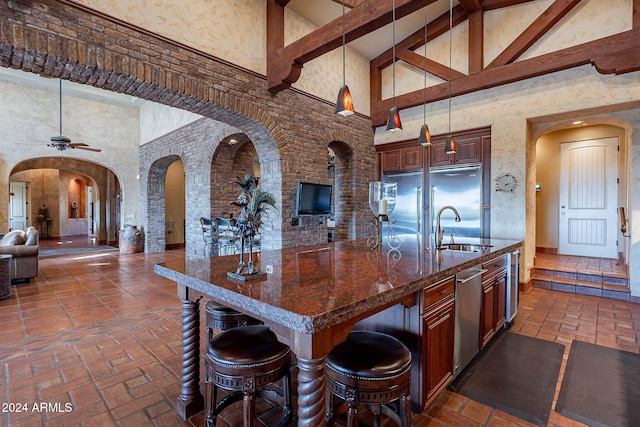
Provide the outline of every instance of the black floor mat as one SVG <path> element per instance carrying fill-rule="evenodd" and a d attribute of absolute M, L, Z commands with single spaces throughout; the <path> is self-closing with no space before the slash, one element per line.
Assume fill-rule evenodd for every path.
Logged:
<path fill-rule="evenodd" d="M 452 384 L 452 390 L 469 398 L 537 425 L 546 426 L 549 418 L 565 347 L 561 344 L 509 332 L 502 332 L 489 347 L 478 355 L 467 368 Z"/>
<path fill-rule="evenodd" d="M 558 413 L 591 426 L 640 426 L 640 355 L 628 352 L 574 340 L 572 344 L 556 407 Z"/>

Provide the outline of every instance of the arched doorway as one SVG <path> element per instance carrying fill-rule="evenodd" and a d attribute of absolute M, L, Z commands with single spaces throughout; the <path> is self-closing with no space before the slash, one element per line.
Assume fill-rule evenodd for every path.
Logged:
<path fill-rule="evenodd" d="M 577 121 L 554 126 L 540 132 L 536 140 L 535 208 L 536 212 L 536 251 L 551 254 L 583 256 L 596 256 L 604 258 L 626 258 L 627 251 L 625 239 L 621 233 L 618 220 L 619 208 L 627 206 L 628 181 L 626 177 L 628 172 L 628 156 L 627 131 L 621 126 L 603 121 L 585 126 Z M 588 150 L 604 144 L 615 145 L 604 154 L 595 156 L 592 162 L 584 166 L 584 179 L 579 179 L 577 174 L 569 176 L 571 167 L 576 170 L 577 157 L 572 157 L 573 166 L 563 164 L 561 153 L 569 150 L 576 151 L 577 146 L 586 146 Z M 586 212 L 584 203 L 578 201 L 586 199 L 589 203 L 600 208 L 586 214 L 584 219 L 570 218 L 572 205 L 579 202 L 580 211 Z M 609 246 L 614 245 L 612 253 L 605 252 L 605 238 L 609 240 Z M 605 157 L 609 158 L 606 163 L 613 164 L 615 168 L 604 169 Z M 597 234 L 589 241 L 588 234 Z M 613 183 L 605 187 L 607 181 Z M 616 176 L 606 177 L 608 173 Z M 596 238 L 602 234 L 602 239 Z M 594 225 L 594 221 L 601 225 Z M 581 224 L 588 224 L 581 228 Z"/>
<path fill-rule="evenodd" d="M 22 161 L 13 168 L 10 174 L 10 181 L 25 182 L 29 188 L 26 213 L 27 220 L 26 225 L 32 225 L 38 228 L 42 237 L 57 238 L 68 236 L 93 236 L 99 244 L 117 244 L 117 234 L 120 227 L 118 207 L 120 182 L 113 171 L 98 164 L 68 157 L 44 157 Z"/>

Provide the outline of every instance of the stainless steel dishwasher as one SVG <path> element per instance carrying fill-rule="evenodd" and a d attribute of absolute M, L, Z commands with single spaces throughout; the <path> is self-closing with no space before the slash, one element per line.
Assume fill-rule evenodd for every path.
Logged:
<path fill-rule="evenodd" d="M 479 351 L 480 343 L 480 336 L 479 338 L 482 296 L 482 280 L 481 275 L 488 270 L 476 268 L 471 268 L 456 275 L 455 302 L 455 325 L 454 348 L 454 377 L 461 373 L 464 369 Z"/>

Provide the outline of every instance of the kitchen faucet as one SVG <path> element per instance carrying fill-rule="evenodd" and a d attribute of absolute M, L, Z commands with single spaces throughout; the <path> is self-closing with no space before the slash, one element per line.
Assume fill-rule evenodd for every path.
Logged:
<path fill-rule="evenodd" d="M 452 206 L 444 206 L 438 211 L 437 216 L 436 228 L 435 237 L 436 249 L 441 248 L 443 239 L 443 231 L 441 227 L 441 215 L 443 211 L 449 209 L 453 211 L 455 215 L 455 222 L 461 222 L 460 216 L 457 210 Z"/>

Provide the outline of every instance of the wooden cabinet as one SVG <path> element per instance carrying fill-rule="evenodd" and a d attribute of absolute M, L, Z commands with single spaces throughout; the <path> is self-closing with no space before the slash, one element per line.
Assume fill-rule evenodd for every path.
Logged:
<path fill-rule="evenodd" d="M 490 148 L 491 137 L 490 129 L 485 128 L 454 133 L 453 137 L 456 143 L 456 154 L 446 154 L 444 149 L 446 141 L 447 135 L 440 135 L 433 138 L 431 148 L 429 151 L 429 167 L 438 167 L 467 164 L 488 163 L 491 155 Z"/>
<path fill-rule="evenodd" d="M 456 141 L 457 149 L 456 154 L 446 154 L 444 149 L 445 145 L 445 141 L 437 141 L 433 143 L 431 150 L 430 166 L 433 167 L 477 163 L 482 162 L 482 139 L 477 137 L 469 138 L 458 137 L 453 139 Z"/>
<path fill-rule="evenodd" d="M 423 393 L 425 407 L 429 406 L 447 386 L 453 379 L 453 360 L 455 325 L 454 293 L 455 285 L 455 279 L 451 277 L 425 290 L 423 302 L 424 306 L 423 313 L 423 353 L 422 357 L 423 363 Z"/>
<path fill-rule="evenodd" d="M 494 316 L 494 304 L 495 300 L 493 283 L 489 282 L 483 282 L 482 291 L 481 315 L 480 330 L 480 348 L 482 348 L 488 343 L 495 333 L 493 320 Z"/>
<path fill-rule="evenodd" d="M 384 147 L 380 149 L 380 157 L 382 173 L 419 170 L 423 168 L 424 163 L 423 148 L 414 141 L 410 143 L 389 144 L 389 147 Z"/>
<path fill-rule="evenodd" d="M 490 341 L 497 331 L 504 327 L 506 319 L 506 287 L 507 283 L 506 256 L 502 256 L 483 264 L 482 269 L 487 270 L 482 277 L 482 300 L 480 332 L 480 343 L 482 348 Z"/>

